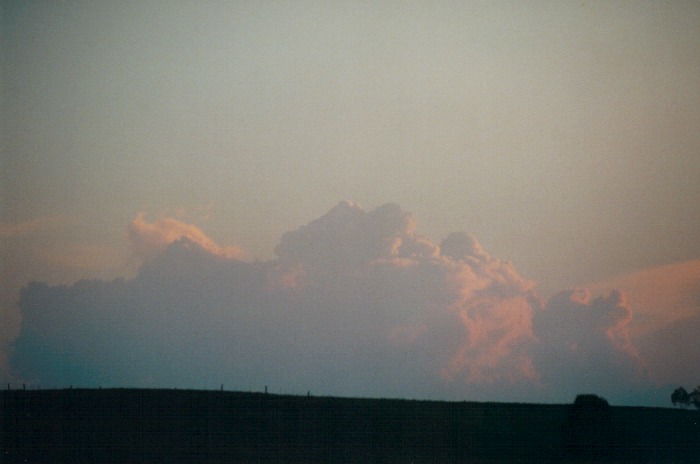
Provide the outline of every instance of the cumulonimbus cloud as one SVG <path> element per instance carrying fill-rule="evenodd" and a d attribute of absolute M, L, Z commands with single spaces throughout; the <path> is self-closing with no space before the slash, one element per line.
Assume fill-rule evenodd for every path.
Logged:
<path fill-rule="evenodd" d="M 392 203 L 367 212 L 354 203 L 342 202 L 323 216 L 282 236 L 273 261 L 249 263 L 241 261 L 239 249 L 219 247 L 196 227 L 165 217 L 149 224 L 141 213 L 129 226 L 129 237 L 137 255 L 147 258 L 134 280 L 82 281 L 69 286 L 28 285 L 21 293 L 22 330 L 14 345 L 11 364 L 19 376 L 43 385 L 84 384 L 200 387 L 207 381 L 245 389 L 274 382 L 289 391 L 312 391 L 329 394 L 440 398 L 525 399 L 527 392 L 540 391 L 542 400 L 558 401 L 577 392 L 556 390 L 570 385 L 557 378 L 559 368 L 582 378 L 610 367 L 608 374 L 625 383 L 615 372 L 632 372 L 639 362 L 625 330 L 631 314 L 621 295 L 615 292 L 606 299 L 592 299 L 580 293 L 562 294 L 545 303 L 535 292 L 534 283 L 521 276 L 511 263 L 490 256 L 470 234 L 454 233 L 438 244 L 416 233 L 414 217 Z M 600 387 L 608 387 L 612 382 L 598 377 Z"/>

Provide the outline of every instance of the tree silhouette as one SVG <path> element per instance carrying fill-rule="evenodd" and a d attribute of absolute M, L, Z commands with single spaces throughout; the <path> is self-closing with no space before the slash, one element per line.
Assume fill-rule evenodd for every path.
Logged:
<path fill-rule="evenodd" d="M 683 407 L 687 407 L 690 402 L 690 394 L 681 386 L 674 390 L 671 396 L 671 400 L 673 405 L 679 405 Z"/>
<path fill-rule="evenodd" d="M 674 405 L 680 404 L 682 407 L 686 407 L 691 404 L 696 408 L 700 410 L 700 384 L 692 392 L 688 393 L 683 387 L 679 387 L 675 389 L 671 396 L 671 400 Z"/>
<path fill-rule="evenodd" d="M 700 386 L 699 384 L 689 395 L 689 402 L 693 404 L 697 409 L 700 409 Z"/>
<path fill-rule="evenodd" d="M 615 436 L 610 405 L 606 400 L 596 395 L 585 394 L 577 396 L 574 403 L 569 409 L 566 420 L 562 427 L 563 443 L 563 449 L 566 460 L 575 460 L 595 461 L 609 457 Z"/>

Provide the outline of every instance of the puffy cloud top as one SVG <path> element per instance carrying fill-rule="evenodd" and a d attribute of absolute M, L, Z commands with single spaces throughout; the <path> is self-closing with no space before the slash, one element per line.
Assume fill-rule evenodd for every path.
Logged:
<path fill-rule="evenodd" d="M 468 234 L 460 232 L 456 232 L 449 235 L 440 245 L 441 253 L 444 256 L 450 257 L 454 259 L 467 261 L 474 260 L 481 262 L 485 261 L 488 257 L 474 237 Z"/>
<path fill-rule="evenodd" d="M 275 251 L 281 263 L 288 264 L 301 263 L 309 270 L 318 272 L 322 274 L 344 268 L 361 266 L 374 260 L 404 258 L 419 256 L 425 257 L 437 254 L 437 248 L 428 241 L 414 234 L 415 222 L 412 215 L 401 210 L 399 206 L 394 204 L 387 204 L 371 212 L 366 212 L 358 205 L 345 201 L 338 205 L 322 217 L 295 231 L 285 233 Z"/>
<path fill-rule="evenodd" d="M 533 321 L 541 343 L 535 354 L 538 364 L 546 365 L 550 368 L 543 371 L 549 376 L 544 380 L 559 389 L 572 389 L 577 388 L 581 391 L 594 391 L 602 389 L 620 394 L 633 383 L 639 384 L 645 378 L 644 365 L 632 344 L 628 331 L 632 313 L 623 293 L 613 289 L 607 297 L 591 298 L 590 293 L 584 289 L 562 291 L 550 298 L 545 311 L 538 313 Z"/>

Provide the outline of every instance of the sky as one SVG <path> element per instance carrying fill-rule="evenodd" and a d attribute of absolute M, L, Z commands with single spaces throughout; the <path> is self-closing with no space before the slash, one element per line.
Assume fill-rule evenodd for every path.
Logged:
<path fill-rule="evenodd" d="M 689 389 L 700 383 L 691 368 L 700 362 L 700 1 L 545 2 L 188 2 L 66 2 L 5 1 L 0 8 L 1 50 L 0 381 L 46 387 L 80 385 L 261 389 L 265 384 L 281 392 L 439 399 L 568 402 L 581 392 L 599 393 L 615 404 L 670 405 L 670 392 L 680 384 Z"/>

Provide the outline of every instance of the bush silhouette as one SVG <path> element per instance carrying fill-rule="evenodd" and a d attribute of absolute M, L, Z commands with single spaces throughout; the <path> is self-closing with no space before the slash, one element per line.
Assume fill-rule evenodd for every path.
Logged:
<path fill-rule="evenodd" d="M 675 390 L 672 394 L 671 399 L 674 406 L 678 404 L 683 407 L 687 407 L 690 402 L 690 394 L 681 386 Z"/>
<path fill-rule="evenodd" d="M 595 460 L 609 456 L 614 438 L 611 408 L 606 400 L 596 395 L 586 394 L 577 396 L 574 403 L 569 409 L 566 420 L 562 428 L 564 453 L 567 459 Z"/>
<path fill-rule="evenodd" d="M 674 390 L 671 397 L 671 400 L 674 406 L 678 404 L 682 407 L 687 407 L 691 404 L 695 406 L 698 409 L 700 409 L 700 385 L 693 390 L 689 393 L 681 386 Z"/>

